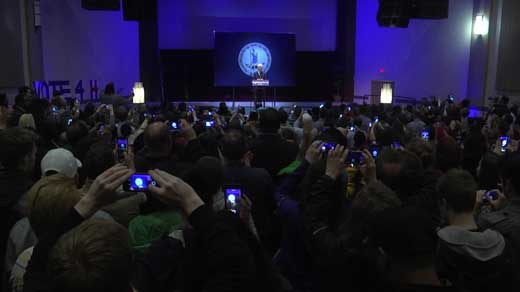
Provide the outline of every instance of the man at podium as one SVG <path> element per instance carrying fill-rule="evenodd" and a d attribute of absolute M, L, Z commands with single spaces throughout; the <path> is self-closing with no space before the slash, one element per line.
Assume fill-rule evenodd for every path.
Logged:
<path fill-rule="evenodd" d="M 266 79 L 266 75 L 264 71 L 263 70 L 263 66 L 261 63 L 256 66 L 257 68 L 257 69 L 253 74 L 253 79 L 256 80 L 264 80 Z"/>

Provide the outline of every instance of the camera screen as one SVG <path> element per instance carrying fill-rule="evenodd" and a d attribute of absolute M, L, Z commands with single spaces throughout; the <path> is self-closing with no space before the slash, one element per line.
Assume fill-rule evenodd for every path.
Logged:
<path fill-rule="evenodd" d="M 126 150 L 128 145 L 128 141 L 125 139 L 119 139 L 117 140 L 118 148 L 121 150 Z"/>
<path fill-rule="evenodd" d="M 421 133 L 421 138 L 426 141 L 429 141 L 429 132 L 427 130 L 423 130 Z"/>
<path fill-rule="evenodd" d="M 177 122 L 171 122 L 170 127 L 171 129 L 175 129 L 175 130 L 180 128 L 180 124 Z"/>
<path fill-rule="evenodd" d="M 209 128 L 209 127 L 213 127 L 214 125 L 214 121 L 206 121 L 205 124 L 205 126 Z"/>
<path fill-rule="evenodd" d="M 501 151 L 506 153 L 507 149 L 509 142 L 509 138 L 506 136 L 504 136 L 500 138 L 501 140 Z"/>
<path fill-rule="evenodd" d="M 328 152 L 336 147 L 336 143 L 324 143 L 321 148 L 321 152 L 325 153 Z"/>
<path fill-rule="evenodd" d="M 135 174 L 130 177 L 127 187 L 125 189 L 129 191 L 147 191 L 150 185 L 157 186 L 157 183 L 153 180 L 151 176 L 147 174 Z"/>
<path fill-rule="evenodd" d="M 226 188 L 225 191 L 225 196 L 226 196 L 225 200 L 226 208 L 232 212 L 234 213 L 238 213 L 239 211 L 239 199 L 241 195 L 241 190 L 238 188 Z"/>
<path fill-rule="evenodd" d="M 350 151 L 346 159 L 346 164 L 350 164 L 351 166 L 360 165 L 364 163 L 364 157 L 361 151 L 353 151 L 351 153 Z"/>
<path fill-rule="evenodd" d="M 70 126 L 73 120 L 74 119 L 68 119 L 67 125 Z"/>
<path fill-rule="evenodd" d="M 377 158 L 379 154 L 380 150 L 380 147 L 376 145 L 374 145 L 370 147 L 370 152 L 373 158 Z"/>

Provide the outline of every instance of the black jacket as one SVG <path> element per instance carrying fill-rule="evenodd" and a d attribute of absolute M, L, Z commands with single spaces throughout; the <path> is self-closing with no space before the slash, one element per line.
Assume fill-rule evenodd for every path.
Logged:
<path fill-rule="evenodd" d="M 252 143 L 252 151 L 254 155 L 252 163 L 252 167 L 262 168 L 266 169 L 273 179 L 275 179 L 279 171 L 294 161 L 298 152 L 298 145 L 290 142 L 284 141 L 279 134 L 260 134 Z"/>
<path fill-rule="evenodd" d="M 277 228 L 276 219 L 274 215 L 276 207 L 275 202 L 273 197 L 275 189 L 274 184 L 269 174 L 265 169 L 247 167 L 242 163 L 234 162 L 236 163 L 229 163 L 224 169 L 224 184 L 240 185 L 243 191 L 250 199 L 252 203 L 252 208 L 251 213 L 261 241 L 266 249 L 274 252 L 279 247 L 274 237 Z"/>
<path fill-rule="evenodd" d="M 188 229 L 183 232 L 185 247 L 183 247 L 178 240 L 167 238 L 155 242 L 146 256 L 137 263 L 139 274 L 137 288 L 142 292 L 179 291 L 277 291 L 278 287 L 268 261 L 265 257 L 256 239 L 244 225 L 237 216 L 227 211 L 221 211 L 215 215 L 209 207 L 198 208 L 188 219 L 195 229 Z"/>

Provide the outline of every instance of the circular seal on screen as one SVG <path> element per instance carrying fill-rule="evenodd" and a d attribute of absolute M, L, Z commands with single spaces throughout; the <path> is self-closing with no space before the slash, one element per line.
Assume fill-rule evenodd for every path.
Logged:
<path fill-rule="evenodd" d="M 238 62 L 241 69 L 243 73 L 251 77 L 257 69 L 258 64 L 263 64 L 263 70 L 266 74 L 269 70 L 271 65 L 272 60 L 270 51 L 266 46 L 262 44 L 257 42 L 252 42 L 254 43 L 249 43 L 242 48 L 239 54 L 238 58 Z"/>

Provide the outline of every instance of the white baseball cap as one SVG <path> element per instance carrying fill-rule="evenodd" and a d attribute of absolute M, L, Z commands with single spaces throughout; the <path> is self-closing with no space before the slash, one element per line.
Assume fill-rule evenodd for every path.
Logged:
<path fill-rule="evenodd" d="M 49 171 L 53 171 L 71 178 L 73 178 L 76 176 L 78 168 L 82 167 L 82 163 L 77 159 L 74 156 L 71 152 L 63 148 L 59 148 L 48 151 L 41 161 L 41 171 L 43 176 Z"/>

